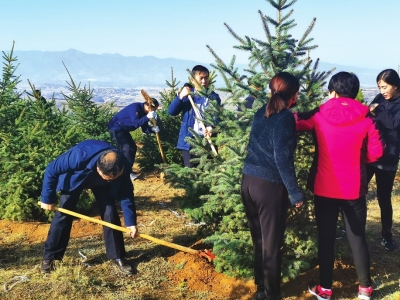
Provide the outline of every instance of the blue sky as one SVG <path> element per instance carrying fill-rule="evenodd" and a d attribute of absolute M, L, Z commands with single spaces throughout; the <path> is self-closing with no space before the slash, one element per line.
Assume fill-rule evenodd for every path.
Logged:
<path fill-rule="evenodd" d="M 276 11 L 266 0 L 204 0 L 200 1 L 180 0 L 120 0 L 116 1 L 90 0 L 37 0 L 33 1 L 19 0 L 7 1 L 1 0 L 0 23 L 0 49 L 8 51 L 15 40 L 15 50 L 63 51 L 72 48 L 88 53 L 100 54 L 105 53 L 118 53 L 125 56 L 144 56 L 148 55 L 164 58 L 188 59 L 206 63 L 215 62 L 205 45 L 210 45 L 223 60 L 229 62 L 232 55 L 237 55 L 237 63 L 246 63 L 248 55 L 233 48 L 237 43 L 224 26 L 225 22 L 232 27 L 239 36 L 247 36 L 264 39 L 264 35 L 258 10 L 271 17 L 276 16 Z M 313 59 L 318 58 L 325 62 L 377 69 L 392 68 L 397 69 L 400 64 L 400 49 L 399 26 L 400 0 L 299 0 L 292 6 L 297 26 L 292 32 L 293 36 L 299 39 L 314 17 L 318 18 L 316 25 L 310 36 L 319 47 L 310 54 Z"/>

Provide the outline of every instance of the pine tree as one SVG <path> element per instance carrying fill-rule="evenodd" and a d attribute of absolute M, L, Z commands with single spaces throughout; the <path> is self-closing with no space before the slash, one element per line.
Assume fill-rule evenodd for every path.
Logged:
<path fill-rule="evenodd" d="M 116 110 L 113 103 L 107 104 L 99 105 L 92 101 L 93 97 L 93 89 L 90 88 L 90 85 L 81 87 L 81 82 L 77 85 L 74 81 L 68 70 L 67 71 L 70 79 L 67 89 L 71 92 L 67 94 L 63 93 L 65 99 L 68 107 L 72 114 L 70 114 L 71 122 L 76 125 L 79 130 L 80 140 L 91 139 L 101 140 L 111 142 L 110 136 L 107 130 L 108 123 L 116 112 Z"/>
<path fill-rule="evenodd" d="M 60 110 L 56 107 L 54 98 L 47 100 L 39 96 L 38 91 L 29 81 L 32 90 L 27 99 L 17 92 L 17 85 L 20 77 L 15 76 L 17 58 L 13 54 L 14 44 L 9 54 L 3 53 L 3 57 L 5 61 L 0 80 L 0 202 L 0 218 L 4 219 L 23 220 L 41 219 L 50 218 L 52 213 L 40 209 L 37 203 L 40 199 L 44 171 L 49 162 L 85 138 L 98 138 L 106 135 L 107 123 L 113 112 L 108 106 L 100 107 L 87 101 L 91 96 L 91 91 L 85 88 L 81 89 L 75 85 L 71 77 L 71 85 L 72 95 L 65 97 L 71 101 L 72 112 L 65 109 Z M 94 200 L 89 194 L 85 194 L 78 205 L 81 209 L 89 208 Z M 87 117 L 83 127 L 80 121 Z"/>
<path fill-rule="evenodd" d="M 38 218 L 44 212 L 38 208 L 37 202 L 40 198 L 42 177 L 46 165 L 54 158 L 76 141 L 75 130 L 68 121 L 67 112 L 56 109 L 54 100 L 45 103 L 34 98 L 23 99 L 17 92 L 18 77 L 14 75 L 16 68 L 13 64 L 18 60 L 13 55 L 13 47 L 9 54 L 4 54 L 3 58 L 6 62 L 3 71 L 1 85 L 2 93 L 0 97 L 1 106 L 0 111 L 0 130 L 1 134 L 0 155 L 0 217 L 4 218 L 22 220 Z M 32 84 L 32 95 L 36 91 Z"/>
<path fill-rule="evenodd" d="M 362 103 L 365 104 L 367 104 L 365 100 L 365 97 L 363 92 L 362 89 L 360 89 L 357 94 L 356 99 L 357 100 Z"/>
<path fill-rule="evenodd" d="M 291 17 L 293 10 L 287 11 L 296 1 L 276 0 L 267 0 L 277 12 L 276 20 L 258 11 L 267 40 L 254 39 L 248 36 L 240 38 L 231 27 L 225 24 L 228 30 L 240 44 L 233 47 L 249 53 L 248 68 L 241 74 L 235 64 L 235 55 L 227 65 L 209 46 L 207 46 L 217 62 L 212 66 L 218 70 L 225 84 L 219 91 L 229 94 L 223 106 L 227 109 L 220 110 L 214 102 L 205 114 L 209 121 L 217 119 L 216 130 L 219 134 L 215 140 L 220 154 L 214 158 L 205 140 L 196 137 L 192 143 L 193 152 L 200 156 L 198 168 L 165 169 L 171 174 L 167 178 L 174 184 L 185 188 L 187 193 L 181 204 L 192 218 L 206 222 L 208 226 L 204 232 L 215 231 L 205 240 L 214 244 L 214 251 L 217 256 L 215 263 L 217 270 L 236 276 L 251 276 L 252 244 L 246 218 L 240 196 L 240 184 L 242 168 L 254 112 L 270 99 L 267 87 L 270 80 L 277 72 L 286 71 L 298 76 L 301 84 L 298 101 L 298 111 L 307 111 L 319 105 L 324 96 L 323 88 L 326 79 L 332 71 L 326 72 L 318 72 L 318 59 L 314 64 L 308 54 L 318 46 L 312 44 L 313 40 L 309 35 L 313 28 L 316 20 L 314 18 L 301 38 L 297 40 L 290 35 L 290 30 L 296 25 Z M 285 242 L 285 256 L 283 270 L 284 278 L 293 277 L 308 266 L 308 262 L 316 255 L 316 239 L 312 237 L 312 205 L 310 204 L 299 210 L 290 210 Z M 298 146 L 296 154 L 296 167 L 300 184 L 305 189 L 306 179 L 311 162 L 314 148 L 310 133 L 298 136 Z M 245 97 L 250 96 L 256 97 L 252 110 L 244 107 Z M 274 28 L 275 34 L 273 35 L 270 28 Z M 241 111 L 234 111 L 238 106 Z M 312 195 L 308 194 L 310 200 Z"/>

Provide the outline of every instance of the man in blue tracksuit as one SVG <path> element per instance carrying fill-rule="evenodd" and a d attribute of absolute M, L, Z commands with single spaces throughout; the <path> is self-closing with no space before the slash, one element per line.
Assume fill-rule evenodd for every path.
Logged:
<path fill-rule="evenodd" d="M 143 133 L 159 132 L 158 126 L 152 127 L 148 124 L 150 120 L 157 117 L 155 112 L 159 105 L 158 101 L 151 97 L 152 103 L 133 103 L 120 110 L 108 123 L 108 130 L 113 141 L 117 144 L 119 149 L 122 151 L 129 161 L 131 165 L 131 170 L 135 160 L 135 156 L 137 151 L 137 147 L 129 131 L 133 131 L 141 127 Z M 137 175 L 131 171 L 131 172 L 131 180 L 137 179 Z"/>
<path fill-rule="evenodd" d="M 120 226 L 121 224 L 116 206 L 116 201 L 121 203 L 125 226 L 131 230 L 131 238 L 137 235 L 136 211 L 133 192 L 133 187 L 130 177 L 130 164 L 122 152 L 105 142 L 94 140 L 87 140 L 80 143 L 55 159 L 46 167 L 44 175 L 41 199 L 41 208 L 52 211 L 57 200 L 56 192 L 61 191 L 59 207 L 75 211 L 81 192 L 85 189 L 91 189 L 99 207 L 102 220 Z M 50 227 L 45 246 L 43 259 L 41 267 L 42 272 L 47 273 L 54 269 L 53 261 L 62 259 L 69 241 L 73 217 L 69 215 L 56 211 Z M 125 259 L 125 250 L 122 232 L 103 226 L 107 258 L 111 259 L 121 272 L 128 274 L 132 274 L 132 269 Z"/>
<path fill-rule="evenodd" d="M 187 167 L 192 167 L 190 161 L 191 157 L 189 152 L 190 146 L 185 140 L 186 137 L 193 137 L 189 130 L 190 127 L 200 136 L 206 136 L 210 137 L 212 133 L 212 126 L 207 126 L 205 132 L 200 125 L 196 117 L 195 113 L 189 100 L 188 95 L 200 89 L 195 87 L 199 84 L 208 90 L 209 82 L 209 71 L 205 66 L 197 65 L 192 69 L 192 73 L 195 79 L 196 80 L 192 80 L 192 84 L 186 84 L 178 95 L 174 99 L 171 103 L 168 109 L 168 113 L 172 116 L 176 116 L 182 112 L 182 122 L 178 138 L 177 149 L 181 149 L 184 165 Z M 221 100 L 218 94 L 212 92 L 208 97 L 204 97 L 196 93 L 192 97 L 200 112 L 202 115 L 209 104 L 211 100 L 216 100 L 220 106 Z"/>

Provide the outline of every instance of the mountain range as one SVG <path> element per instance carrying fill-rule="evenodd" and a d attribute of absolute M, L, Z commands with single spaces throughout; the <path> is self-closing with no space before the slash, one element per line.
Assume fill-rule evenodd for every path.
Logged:
<path fill-rule="evenodd" d="M 166 80 L 171 81 L 171 67 L 174 77 L 182 84 L 187 81 L 189 75 L 186 69 L 191 69 L 194 65 L 203 64 L 211 70 L 213 68 L 208 64 L 204 64 L 196 61 L 167 58 L 163 59 L 152 56 L 137 57 L 133 56 L 123 56 L 119 54 L 89 54 L 73 49 L 63 51 L 14 51 L 18 65 L 15 75 L 20 76 L 21 82 L 20 86 L 27 86 L 27 79 L 37 87 L 48 84 L 66 86 L 65 82 L 69 80 L 67 69 L 76 83 L 88 84 L 92 87 L 108 87 L 129 88 L 152 87 L 166 87 Z M 339 65 L 320 61 L 318 71 L 327 71 L 335 67 L 337 71 L 350 71 L 356 73 L 363 87 L 376 86 L 375 79 L 380 70 Z M 223 85 L 219 75 L 216 83 L 217 87 Z M 247 66 L 238 64 L 237 67 L 241 70 Z"/>

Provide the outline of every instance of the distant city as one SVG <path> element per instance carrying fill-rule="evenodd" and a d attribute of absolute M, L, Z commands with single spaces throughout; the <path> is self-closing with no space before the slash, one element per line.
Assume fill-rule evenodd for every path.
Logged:
<path fill-rule="evenodd" d="M 213 71 L 213 67 L 209 64 L 204 64 L 200 62 L 176 59 L 174 58 L 160 59 L 152 56 L 138 57 L 131 56 L 127 57 L 117 54 L 105 54 L 99 55 L 89 54 L 73 49 L 64 51 L 15 51 L 14 54 L 17 58 L 18 67 L 14 75 L 19 76 L 21 81 L 18 87 L 20 91 L 30 91 L 29 81 L 42 91 L 42 95 L 48 99 L 54 97 L 59 107 L 64 104 L 62 93 L 68 94 L 67 84 L 70 80 L 69 74 L 76 84 L 89 85 L 93 90 L 93 101 L 97 103 L 104 103 L 112 101 L 119 107 L 123 107 L 131 103 L 144 101 L 140 91 L 143 87 L 151 97 L 160 98 L 159 92 L 168 88 L 166 81 L 170 82 L 174 79 L 179 87 L 184 85 L 190 75 L 187 70 L 198 64 L 202 64 Z M 360 80 L 366 102 L 370 102 L 378 92 L 375 81 L 376 76 L 381 70 L 377 70 L 319 62 L 318 68 L 321 72 L 335 69 L 334 73 L 338 71 L 345 71 L 354 72 Z M 245 74 L 246 65 L 237 65 L 239 72 Z M 217 72 L 216 87 L 224 83 Z M 223 102 L 228 96 L 219 92 Z"/>
<path fill-rule="evenodd" d="M 110 102 L 114 102 L 117 107 L 121 108 L 135 102 L 144 102 L 144 98 L 141 94 L 141 88 L 116 88 L 98 87 L 93 89 L 93 101 L 99 104 Z M 69 95 L 69 91 L 63 87 L 48 85 L 41 86 L 41 94 L 47 99 L 55 99 L 58 107 L 61 107 L 66 104 L 62 93 Z M 362 88 L 366 103 L 370 103 L 379 92 L 378 88 Z M 153 87 L 151 88 L 144 88 L 150 96 L 160 100 L 160 92 L 164 90 L 163 88 Z M 228 95 L 217 91 L 223 103 Z"/>

